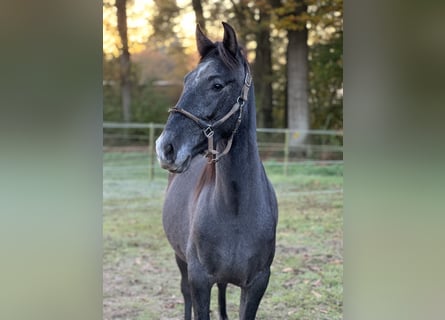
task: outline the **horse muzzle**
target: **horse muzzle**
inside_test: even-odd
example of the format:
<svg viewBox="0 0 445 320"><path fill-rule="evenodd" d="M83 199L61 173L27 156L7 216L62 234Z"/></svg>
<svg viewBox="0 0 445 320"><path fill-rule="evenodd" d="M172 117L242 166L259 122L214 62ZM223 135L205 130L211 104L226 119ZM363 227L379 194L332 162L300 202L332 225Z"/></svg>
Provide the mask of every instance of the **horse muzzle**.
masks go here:
<svg viewBox="0 0 445 320"><path fill-rule="evenodd" d="M164 131L161 135L156 141L156 149L157 157L161 167L173 173L180 173L185 171L189 168L191 160L191 153L187 147L187 145L183 145L178 148L171 140L167 138L169 136Z"/></svg>

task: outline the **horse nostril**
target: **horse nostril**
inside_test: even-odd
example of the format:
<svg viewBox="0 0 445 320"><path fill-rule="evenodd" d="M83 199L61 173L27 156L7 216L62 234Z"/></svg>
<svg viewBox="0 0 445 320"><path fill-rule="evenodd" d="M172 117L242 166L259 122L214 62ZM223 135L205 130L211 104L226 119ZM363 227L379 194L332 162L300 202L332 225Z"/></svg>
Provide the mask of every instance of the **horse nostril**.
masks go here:
<svg viewBox="0 0 445 320"><path fill-rule="evenodd" d="M174 149L172 144L166 144L164 147L164 155L166 159L173 161L174 155Z"/></svg>

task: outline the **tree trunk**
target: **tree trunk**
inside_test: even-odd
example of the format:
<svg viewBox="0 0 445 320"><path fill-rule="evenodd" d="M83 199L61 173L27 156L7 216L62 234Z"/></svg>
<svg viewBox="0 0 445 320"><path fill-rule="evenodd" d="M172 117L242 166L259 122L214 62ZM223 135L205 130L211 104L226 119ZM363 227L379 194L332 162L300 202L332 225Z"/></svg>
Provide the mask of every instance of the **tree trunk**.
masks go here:
<svg viewBox="0 0 445 320"><path fill-rule="evenodd" d="M120 73L121 95L123 118L124 122L131 122L131 81L130 74L131 66L130 55L128 45L127 27L126 0L116 0L118 30L122 45L121 52L119 60L120 64Z"/></svg>
<svg viewBox="0 0 445 320"><path fill-rule="evenodd" d="M274 127L274 123L272 113L272 74L271 42L270 39L270 14L262 11L260 12L259 29L256 33L256 42L257 42L255 62L253 67L253 71L255 79L255 87L257 111L257 125L261 128L269 128Z"/></svg>
<svg viewBox="0 0 445 320"><path fill-rule="evenodd" d="M206 33L205 18L204 20L203 11L201 0L192 0L192 3L193 9L195 13L195 17L196 23L198 23L203 31Z"/></svg>
<svg viewBox="0 0 445 320"><path fill-rule="evenodd" d="M308 47L307 43L308 31L306 27L301 30L288 30L288 36L287 59L287 120L289 129L304 130L309 130L309 114L308 91ZM297 132L292 134L289 140L291 147L301 146L305 141L308 135L304 132Z"/></svg>

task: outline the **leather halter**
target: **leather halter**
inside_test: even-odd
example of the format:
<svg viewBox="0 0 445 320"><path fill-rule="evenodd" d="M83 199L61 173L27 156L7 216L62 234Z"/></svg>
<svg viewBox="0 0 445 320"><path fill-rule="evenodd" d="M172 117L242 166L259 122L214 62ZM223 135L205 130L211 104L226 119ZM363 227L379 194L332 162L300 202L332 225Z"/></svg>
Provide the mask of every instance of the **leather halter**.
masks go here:
<svg viewBox="0 0 445 320"><path fill-rule="evenodd" d="M230 151L234 137L241 123L244 105L248 98L248 94L252 81L252 79L248 67L240 96L237 98L236 102L228 113L218 120L212 123L206 121L181 108L174 107L167 110L170 112L177 112L187 117L197 123L208 140L208 148L204 156L208 159L208 163L215 163L219 161L221 157L225 155ZM224 150L220 154L214 147L213 137L214 135L214 130L221 125L233 115L239 110L239 113L235 127L230 137Z"/></svg>

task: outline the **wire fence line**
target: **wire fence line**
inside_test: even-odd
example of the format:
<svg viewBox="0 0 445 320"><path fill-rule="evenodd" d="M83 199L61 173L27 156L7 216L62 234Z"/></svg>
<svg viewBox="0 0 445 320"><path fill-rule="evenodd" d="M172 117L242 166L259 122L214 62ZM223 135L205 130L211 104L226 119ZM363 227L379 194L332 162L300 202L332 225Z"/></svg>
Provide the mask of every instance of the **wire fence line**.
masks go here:
<svg viewBox="0 0 445 320"><path fill-rule="evenodd" d="M294 133L304 133L322 135L334 135L343 136L343 130L308 130L298 129L276 128L256 128L257 132L282 133L287 133L285 132ZM164 124L150 123L132 123L110 122L103 122L103 128L132 128L147 129L154 128L163 129L165 125Z"/></svg>
<svg viewBox="0 0 445 320"><path fill-rule="evenodd" d="M319 154L325 154L320 157L329 158L342 159L343 147L343 130L302 130L282 128L257 128L257 134L260 153L263 151L270 154L271 152L282 151L284 157L288 156L293 152L301 155L301 151L304 151L305 158L311 158L316 159ZM130 145L140 141L146 143L148 142L148 146L154 146L155 139L161 132L165 124L149 123L131 123L103 122L104 138L108 145ZM291 140L302 135L310 137L296 146L292 146Z"/></svg>
<svg viewBox="0 0 445 320"><path fill-rule="evenodd" d="M279 174L284 176L300 174L302 169L308 166L317 166L322 167L343 165L343 132L328 130L300 130L273 128L257 128L259 152L268 173ZM108 157L107 163L104 167L104 172L108 177L128 175L136 175L144 173L151 182L156 177L165 177L167 173L158 166L155 149L155 141L164 128L164 124L150 123L129 123L103 122L104 142L104 152L110 154L120 154L120 156ZM299 145L297 149L288 146L292 135L306 133L310 138L306 143ZM342 192L339 188L327 192L337 193ZM309 191L313 194L320 191Z"/></svg>
<svg viewBox="0 0 445 320"><path fill-rule="evenodd" d="M285 132L294 133L304 133L320 135L328 135L343 136L343 130L321 130L317 129L311 130L298 129L278 128L256 128L257 132L280 133L287 133ZM156 123L134 123L128 122L130 123L114 122L103 122L103 128L132 128L147 129L154 128L163 129L165 125Z"/></svg>
<svg viewBox="0 0 445 320"><path fill-rule="evenodd" d="M103 128L119 128L123 129L127 128L142 129L150 129L152 128L157 129L161 129L165 128L163 124L149 123L128 123L108 122L104 122L103 124Z"/></svg>

